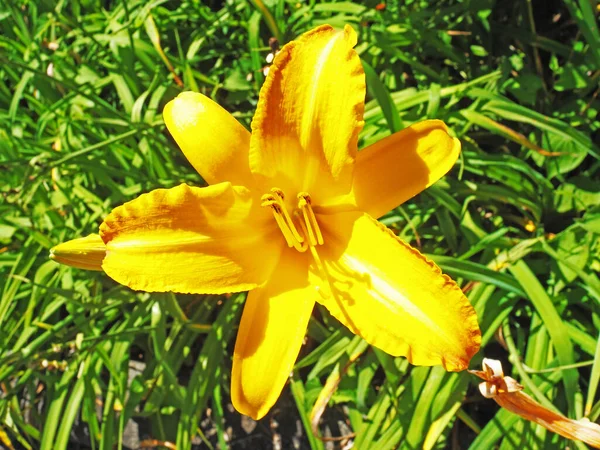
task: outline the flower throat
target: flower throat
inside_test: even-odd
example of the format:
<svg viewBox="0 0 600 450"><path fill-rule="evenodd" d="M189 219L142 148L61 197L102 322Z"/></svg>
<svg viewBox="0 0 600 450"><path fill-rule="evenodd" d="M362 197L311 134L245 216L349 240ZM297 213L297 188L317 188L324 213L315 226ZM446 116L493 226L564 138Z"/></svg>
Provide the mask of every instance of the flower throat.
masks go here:
<svg viewBox="0 0 600 450"><path fill-rule="evenodd" d="M324 244L323 237L311 205L311 199L309 194L305 192L298 193L297 198L297 206L290 215L285 204L285 196L282 190L277 188L272 188L270 193L263 195L261 199L261 206L267 207L271 207L276 222L282 233L289 248L294 248L300 252L305 252L308 248Z"/></svg>

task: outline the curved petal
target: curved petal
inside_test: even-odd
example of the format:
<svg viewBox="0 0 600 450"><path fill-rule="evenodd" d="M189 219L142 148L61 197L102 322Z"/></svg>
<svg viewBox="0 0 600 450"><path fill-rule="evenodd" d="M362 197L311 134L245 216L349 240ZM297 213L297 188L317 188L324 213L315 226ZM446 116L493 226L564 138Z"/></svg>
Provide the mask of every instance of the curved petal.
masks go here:
<svg viewBox="0 0 600 450"><path fill-rule="evenodd" d="M246 188L232 186L229 182L202 188L190 187L184 184L171 189L157 189L113 210L100 227L100 235L106 244L107 252L101 268L114 280L133 289L153 292L208 293L214 294L249 290L264 282L276 263L280 250L280 240L273 239L272 232L279 233L270 215L254 205L253 199Z"/></svg>
<svg viewBox="0 0 600 450"><path fill-rule="evenodd" d="M265 285L250 292L246 301L236 341L233 362L231 388L232 403L238 411L257 420L263 417L277 400L291 372L301 347L317 295L315 290L308 282L306 255L286 248L282 253L280 262L272 277Z"/></svg>
<svg viewBox="0 0 600 450"><path fill-rule="evenodd" d="M165 106L163 115L167 128L191 164L201 175L207 183L212 184L228 181L235 185L250 187L253 183L253 179L249 169L248 160L248 154L250 142L250 133L228 112L209 98L201 94L193 92L183 92Z"/></svg>
<svg viewBox="0 0 600 450"><path fill-rule="evenodd" d="M353 192L358 208L377 218L381 216L419 193L437 181L451 169L459 155L461 146L459 140L450 136L445 124L438 120L429 120L415 124L380 141L358 152L354 173Z"/></svg>
<svg viewBox="0 0 600 450"><path fill-rule="evenodd" d="M466 369L471 358L479 349L481 337L474 310L455 282L441 272L439 268L413 248L399 239L387 228L366 214L348 212L319 217L326 245L319 247L323 269L312 268L311 275L314 283L318 285L322 294L318 299L333 315L351 330L373 345L394 356L405 356L415 365L443 365L446 370L455 371Z"/></svg>
<svg viewBox="0 0 600 450"><path fill-rule="evenodd" d="M365 76L358 56L352 47L356 44L356 33L347 25L343 31L336 31L328 24L307 32L298 39L284 46L271 67L261 91L258 105L252 124L252 133L250 151L250 168L265 190L274 186L294 192L309 191L316 203L321 203L323 197L349 192L350 188L358 135L363 125L363 115L365 92Z"/></svg>

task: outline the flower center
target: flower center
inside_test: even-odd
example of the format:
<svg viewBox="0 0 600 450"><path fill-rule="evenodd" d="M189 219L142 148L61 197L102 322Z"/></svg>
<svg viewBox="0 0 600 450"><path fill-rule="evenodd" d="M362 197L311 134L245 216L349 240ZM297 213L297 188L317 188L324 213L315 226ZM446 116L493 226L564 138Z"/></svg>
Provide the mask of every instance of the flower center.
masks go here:
<svg viewBox="0 0 600 450"><path fill-rule="evenodd" d="M270 193L263 195L261 206L271 208L276 222L282 233L289 248L294 248L300 252L305 252L308 248L323 244L323 237L311 205L311 199L309 194L305 192L300 192L297 196L297 205L290 214L286 206L285 200L285 196L282 190L277 188L272 188Z"/></svg>

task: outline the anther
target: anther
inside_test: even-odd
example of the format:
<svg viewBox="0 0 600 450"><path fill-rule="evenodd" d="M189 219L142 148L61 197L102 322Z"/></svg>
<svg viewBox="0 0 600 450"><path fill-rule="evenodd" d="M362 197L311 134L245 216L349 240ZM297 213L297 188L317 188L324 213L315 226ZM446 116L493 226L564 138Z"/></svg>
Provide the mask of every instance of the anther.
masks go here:
<svg viewBox="0 0 600 450"><path fill-rule="evenodd" d="M282 213L282 209L280 205L275 201L266 201L262 203L261 206L267 207L271 207L274 211L276 213L281 215Z"/></svg>
<svg viewBox="0 0 600 450"><path fill-rule="evenodd" d="M277 201L273 195L271 194L264 194L261 198L261 206L271 206L273 202L274 203L277 203Z"/></svg>
<svg viewBox="0 0 600 450"><path fill-rule="evenodd" d="M282 200L286 199L285 198L284 192L280 189L278 188L272 188L270 192L276 195Z"/></svg>
<svg viewBox="0 0 600 450"><path fill-rule="evenodd" d="M301 192L297 194L297 199L299 200L303 199L309 204L311 204L311 199L310 195L306 192Z"/></svg>

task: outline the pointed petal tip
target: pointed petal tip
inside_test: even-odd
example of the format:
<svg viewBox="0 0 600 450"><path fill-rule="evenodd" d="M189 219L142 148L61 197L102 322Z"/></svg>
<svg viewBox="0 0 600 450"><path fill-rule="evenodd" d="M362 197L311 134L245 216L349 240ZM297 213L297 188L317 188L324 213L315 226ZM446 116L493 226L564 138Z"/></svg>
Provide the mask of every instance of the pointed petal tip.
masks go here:
<svg viewBox="0 0 600 450"><path fill-rule="evenodd" d="M457 157L458 157L458 153L459 155L462 149L462 145L461 142L458 138L454 137L452 138L453 142L453 150L457 153Z"/></svg>
<svg viewBox="0 0 600 450"><path fill-rule="evenodd" d="M406 357L410 364L417 366L431 366L440 365L448 372L460 372L468 369L472 358L478 353L481 343L481 333L474 312L465 317L466 322L464 327L467 332L468 338L465 339L468 343L462 354L457 354L456 349L448 349L448 352L436 357L428 357L424 358L419 354L415 356L411 349L407 351L401 352L394 356L401 356Z"/></svg>
<svg viewBox="0 0 600 450"><path fill-rule="evenodd" d="M177 141L178 133L184 133L186 127L193 126L201 114L206 110L205 103L209 99L203 95L192 91L188 91L177 94L177 96L166 104L163 110L163 117L167 127Z"/></svg>
<svg viewBox="0 0 600 450"><path fill-rule="evenodd" d="M51 248L49 254L50 259L58 263L85 270L89 270L102 271L101 265L106 253L106 249L104 243L98 234L92 234L85 237L71 240L57 245Z"/></svg>
<svg viewBox="0 0 600 450"><path fill-rule="evenodd" d="M346 38L350 41L351 45L351 47L354 47L357 43L358 41L357 34L353 27L348 24L347 23L344 27L344 31Z"/></svg>
<svg viewBox="0 0 600 450"><path fill-rule="evenodd" d="M179 120L188 118L191 116L197 115L201 113L206 109L205 102L212 101L204 95L193 91L185 91L180 93L166 104L163 110L163 117L173 120ZM171 124L167 124L168 128Z"/></svg>
<svg viewBox="0 0 600 450"><path fill-rule="evenodd" d="M265 417L270 410L273 404L266 404L254 405L235 395L231 395L231 400L234 407L239 413L247 416L251 418L256 421L258 421Z"/></svg>
<svg viewBox="0 0 600 450"><path fill-rule="evenodd" d="M465 353L464 357L453 360L449 362L443 357L441 363L445 370L449 372L460 372L468 369L472 359L479 351L481 343L481 334L478 326L476 323L476 329L471 328L470 337L471 345L465 349Z"/></svg>
<svg viewBox="0 0 600 450"><path fill-rule="evenodd" d="M163 112L163 116L166 127L190 163L210 185L226 181L230 181L237 185L251 186L253 182L248 166L248 154L250 134L232 115L207 96L193 91L186 91L179 94L165 105Z"/></svg>

